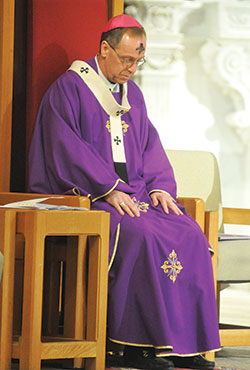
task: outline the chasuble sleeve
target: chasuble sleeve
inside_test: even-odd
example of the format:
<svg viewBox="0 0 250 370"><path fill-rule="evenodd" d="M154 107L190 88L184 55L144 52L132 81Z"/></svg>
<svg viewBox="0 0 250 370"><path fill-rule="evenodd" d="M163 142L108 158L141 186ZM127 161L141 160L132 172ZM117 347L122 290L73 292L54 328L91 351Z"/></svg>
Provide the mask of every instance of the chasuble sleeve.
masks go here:
<svg viewBox="0 0 250 370"><path fill-rule="evenodd" d="M29 163L29 190L34 192L47 193L72 194L75 188L82 195L91 196L92 201L93 200L103 197L115 188L128 193L132 192L129 186L121 181L112 167L93 145L89 127L88 117L83 110L83 104L81 101L81 92L76 82L76 77L71 75L73 73L67 72L53 84L45 95L40 107L34 132L30 150ZM88 101L84 103L88 106Z"/></svg>

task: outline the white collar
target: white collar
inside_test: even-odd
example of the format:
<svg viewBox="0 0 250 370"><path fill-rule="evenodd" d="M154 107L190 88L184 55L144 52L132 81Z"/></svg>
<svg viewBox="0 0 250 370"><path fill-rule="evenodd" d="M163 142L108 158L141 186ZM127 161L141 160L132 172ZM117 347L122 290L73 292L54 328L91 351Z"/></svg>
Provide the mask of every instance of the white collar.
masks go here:
<svg viewBox="0 0 250 370"><path fill-rule="evenodd" d="M108 87L112 93L117 92L121 91L120 90L120 85L117 83L112 83L108 80L107 79L102 72L98 62L97 56L95 56L95 59L97 66L99 76L103 79L105 83Z"/></svg>

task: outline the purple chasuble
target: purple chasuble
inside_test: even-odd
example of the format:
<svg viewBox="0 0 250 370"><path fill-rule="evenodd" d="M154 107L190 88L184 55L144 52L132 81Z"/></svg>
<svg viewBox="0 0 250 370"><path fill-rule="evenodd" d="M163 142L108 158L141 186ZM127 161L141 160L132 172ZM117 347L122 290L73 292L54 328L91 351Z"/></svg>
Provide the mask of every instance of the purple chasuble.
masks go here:
<svg viewBox="0 0 250 370"><path fill-rule="evenodd" d="M188 215L181 205L184 216L177 216L170 210L169 214L165 214L160 206L153 207L149 193L154 190L166 191L176 199L176 185L173 171L154 127L148 118L142 93L134 81L128 81L128 100L131 106L130 111L122 116L124 143L129 184L123 183L115 172L111 149L109 117L100 105L94 95L78 75L72 71L68 71L55 81L44 96L38 114L30 150L29 171L29 191L41 193L72 194L74 187L78 189L81 195L90 195L92 202L92 209L110 212L110 257L108 315L108 335L110 339L119 343L149 346L171 350L173 354L189 355L219 349L220 345L212 266L208 242L197 223ZM104 196L114 188L127 193L133 198L141 212L139 217L130 218L126 213L123 217L104 200ZM86 62L97 71L94 58ZM116 100L120 103L119 93L115 93Z"/></svg>

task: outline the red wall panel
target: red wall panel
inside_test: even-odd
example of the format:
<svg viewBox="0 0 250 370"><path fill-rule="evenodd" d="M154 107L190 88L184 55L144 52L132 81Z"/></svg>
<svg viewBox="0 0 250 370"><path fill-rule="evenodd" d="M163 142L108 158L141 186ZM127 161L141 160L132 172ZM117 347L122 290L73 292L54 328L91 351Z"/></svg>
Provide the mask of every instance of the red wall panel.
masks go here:
<svg viewBox="0 0 250 370"><path fill-rule="evenodd" d="M36 114L41 99L50 84L69 67L73 60L77 59L81 59L85 60L93 56L98 52L100 35L108 19L108 11L107 0L29 0L28 5L28 29L27 34L28 44L27 67L27 150L30 143Z"/></svg>

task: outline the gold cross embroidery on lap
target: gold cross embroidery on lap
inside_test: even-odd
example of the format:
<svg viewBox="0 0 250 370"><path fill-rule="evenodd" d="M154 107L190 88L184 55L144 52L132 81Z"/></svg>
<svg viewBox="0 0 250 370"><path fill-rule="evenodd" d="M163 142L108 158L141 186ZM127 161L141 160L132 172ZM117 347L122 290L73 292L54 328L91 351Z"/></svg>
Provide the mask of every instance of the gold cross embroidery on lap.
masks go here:
<svg viewBox="0 0 250 370"><path fill-rule="evenodd" d="M148 203L142 202L141 202L134 197L132 199L133 201L136 205L139 211L146 213L148 211L149 205Z"/></svg>
<svg viewBox="0 0 250 370"><path fill-rule="evenodd" d="M172 251L167 259L161 267L170 279L173 283L175 282L177 277L180 273L183 268L181 265L180 261L178 259L176 254L174 250L172 250Z"/></svg>

